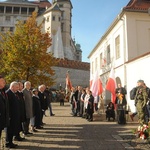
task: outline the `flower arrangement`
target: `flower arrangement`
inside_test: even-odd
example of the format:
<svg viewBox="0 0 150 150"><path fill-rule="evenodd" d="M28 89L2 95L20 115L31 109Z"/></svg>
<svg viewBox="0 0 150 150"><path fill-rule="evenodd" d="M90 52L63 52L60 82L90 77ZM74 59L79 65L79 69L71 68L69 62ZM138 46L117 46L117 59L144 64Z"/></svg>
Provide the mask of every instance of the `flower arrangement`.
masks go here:
<svg viewBox="0 0 150 150"><path fill-rule="evenodd" d="M145 124L138 126L138 128L134 130L134 135L135 133L136 137L143 139L141 140L148 139L149 141L150 137L150 124L148 125Z"/></svg>

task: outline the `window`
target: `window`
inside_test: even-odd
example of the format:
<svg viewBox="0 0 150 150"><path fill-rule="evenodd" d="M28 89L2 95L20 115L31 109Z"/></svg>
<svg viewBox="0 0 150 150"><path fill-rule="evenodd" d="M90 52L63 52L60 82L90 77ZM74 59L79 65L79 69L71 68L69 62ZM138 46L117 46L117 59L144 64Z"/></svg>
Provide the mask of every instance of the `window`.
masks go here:
<svg viewBox="0 0 150 150"><path fill-rule="evenodd" d="M20 8L21 7L14 7L14 14L19 14Z"/></svg>
<svg viewBox="0 0 150 150"><path fill-rule="evenodd" d="M92 75L94 72L94 62L92 62L92 68L91 66L92 70Z"/></svg>
<svg viewBox="0 0 150 150"><path fill-rule="evenodd" d="M97 70L98 66L98 59L96 57L95 62L95 72Z"/></svg>
<svg viewBox="0 0 150 150"><path fill-rule="evenodd" d="M10 16L6 16L5 19L5 21L10 21L11 19L11 17Z"/></svg>
<svg viewBox="0 0 150 150"><path fill-rule="evenodd" d="M14 27L10 27L10 32L13 32L14 31Z"/></svg>
<svg viewBox="0 0 150 150"><path fill-rule="evenodd" d="M64 29L64 23L61 23L61 30L63 33Z"/></svg>
<svg viewBox="0 0 150 150"><path fill-rule="evenodd" d="M12 7L7 6L6 9L6 13L12 13Z"/></svg>
<svg viewBox="0 0 150 150"><path fill-rule="evenodd" d="M59 23L61 21L61 17L59 17L58 19Z"/></svg>
<svg viewBox="0 0 150 150"><path fill-rule="evenodd" d="M63 4L59 4L59 7L62 8L63 6Z"/></svg>
<svg viewBox="0 0 150 150"><path fill-rule="evenodd" d="M4 27L1 27L1 31L4 31Z"/></svg>
<svg viewBox="0 0 150 150"><path fill-rule="evenodd" d="M62 19L64 19L64 11L62 11L61 14Z"/></svg>
<svg viewBox="0 0 150 150"><path fill-rule="evenodd" d="M52 16L52 21L55 21L55 16Z"/></svg>
<svg viewBox="0 0 150 150"><path fill-rule="evenodd" d="M49 22L49 17L47 17L47 22Z"/></svg>
<svg viewBox="0 0 150 150"><path fill-rule="evenodd" d="M29 8L29 13L31 16L32 12L34 12L35 8Z"/></svg>
<svg viewBox="0 0 150 150"><path fill-rule="evenodd" d="M0 13L4 13L4 6L0 6Z"/></svg>
<svg viewBox="0 0 150 150"><path fill-rule="evenodd" d="M115 40L115 44L116 54L116 59L119 59L120 57L120 35L118 35Z"/></svg>
<svg viewBox="0 0 150 150"><path fill-rule="evenodd" d="M21 14L27 14L27 8L26 7L22 7L21 10Z"/></svg>
<svg viewBox="0 0 150 150"><path fill-rule="evenodd" d="M104 67L103 66L103 56L101 52L100 57L100 68Z"/></svg>
<svg viewBox="0 0 150 150"><path fill-rule="evenodd" d="M107 64L108 66L111 62L110 51L110 45L108 45L107 48Z"/></svg>

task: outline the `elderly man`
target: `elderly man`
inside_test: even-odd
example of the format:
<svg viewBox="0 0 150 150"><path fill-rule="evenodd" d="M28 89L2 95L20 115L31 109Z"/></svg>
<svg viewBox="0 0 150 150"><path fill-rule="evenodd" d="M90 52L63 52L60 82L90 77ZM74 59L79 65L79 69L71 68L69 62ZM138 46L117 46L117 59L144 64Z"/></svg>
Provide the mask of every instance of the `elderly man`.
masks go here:
<svg viewBox="0 0 150 150"><path fill-rule="evenodd" d="M19 87L18 82L15 81L11 83L9 88L6 92L7 96L8 96L9 108L10 125L7 128L7 132L6 147L11 148L16 148L17 145L13 143L13 136L18 135L18 134L20 130L20 113L19 104L18 97L16 95L17 90L18 92Z"/></svg>
<svg viewBox="0 0 150 150"><path fill-rule="evenodd" d="M33 117L34 119L33 112L33 105L32 94L30 90L31 86L31 82L27 81L24 83L23 95L24 95L25 106L26 114L25 130L25 132L26 136L28 134L33 134L30 132L29 131L30 119L32 122L32 126L34 126L34 124L33 119L34 121Z"/></svg>
<svg viewBox="0 0 150 150"><path fill-rule="evenodd" d="M38 94L40 100L41 106L41 116L42 114L41 121L41 125L45 124L43 122L43 116L48 107L47 97L45 93L44 92L46 88L46 86L44 85L40 85L38 88L39 91Z"/></svg>

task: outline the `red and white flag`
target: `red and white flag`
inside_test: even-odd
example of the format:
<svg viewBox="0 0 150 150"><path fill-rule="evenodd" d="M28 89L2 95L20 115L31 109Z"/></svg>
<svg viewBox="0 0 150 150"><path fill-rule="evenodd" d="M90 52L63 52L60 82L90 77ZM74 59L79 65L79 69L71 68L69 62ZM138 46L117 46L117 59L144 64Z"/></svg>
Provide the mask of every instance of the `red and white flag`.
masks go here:
<svg viewBox="0 0 150 150"><path fill-rule="evenodd" d="M69 74L67 71L66 76L66 90L67 92L71 90L72 89L72 85Z"/></svg>
<svg viewBox="0 0 150 150"><path fill-rule="evenodd" d="M115 75L113 67L110 72L110 73L106 86L106 90L110 91L111 93L111 100L115 105L116 94L115 89L116 91L116 82Z"/></svg>
<svg viewBox="0 0 150 150"><path fill-rule="evenodd" d="M93 78L91 86L90 85L90 90L91 90L94 97L95 97L102 94L103 90L102 84L101 80L99 76L98 69L95 73L95 74Z"/></svg>

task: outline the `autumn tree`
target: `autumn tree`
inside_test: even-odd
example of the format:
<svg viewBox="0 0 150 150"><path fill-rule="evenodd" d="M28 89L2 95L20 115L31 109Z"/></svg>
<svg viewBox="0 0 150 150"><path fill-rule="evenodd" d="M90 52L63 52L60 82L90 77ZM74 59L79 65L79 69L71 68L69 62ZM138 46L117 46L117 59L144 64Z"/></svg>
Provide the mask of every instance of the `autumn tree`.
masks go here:
<svg viewBox="0 0 150 150"><path fill-rule="evenodd" d="M24 80L28 80L32 82L34 85L45 84L50 84L54 83L52 76L55 74L53 69L52 68L57 62L51 53L47 53L47 48L51 46L50 32L44 33L41 31L43 23L42 23L38 25L36 21L37 13L33 12L32 16L28 18L26 22L24 23L23 21L19 21L16 25L14 33L8 32L5 34L1 34L0 49L2 51L1 55L0 64L1 72L5 74L5 77L8 82L15 80L20 81Z"/></svg>

